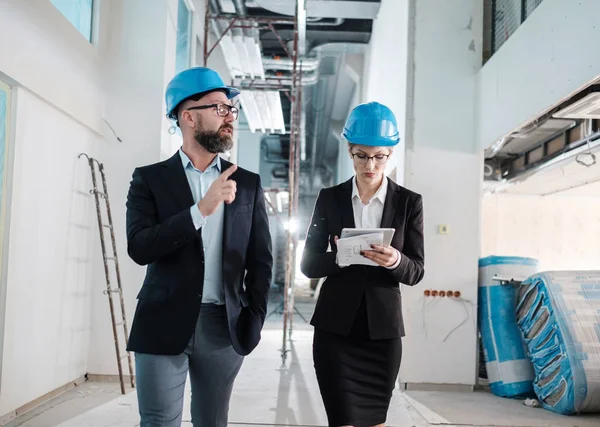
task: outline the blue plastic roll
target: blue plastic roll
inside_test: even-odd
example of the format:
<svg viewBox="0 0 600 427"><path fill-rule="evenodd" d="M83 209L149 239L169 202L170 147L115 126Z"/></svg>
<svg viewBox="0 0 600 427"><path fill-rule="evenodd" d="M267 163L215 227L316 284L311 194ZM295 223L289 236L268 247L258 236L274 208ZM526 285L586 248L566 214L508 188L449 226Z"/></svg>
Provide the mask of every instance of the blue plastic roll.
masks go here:
<svg viewBox="0 0 600 427"><path fill-rule="evenodd" d="M516 322L515 310L517 295L516 287L494 279L495 276L523 280L538 271L538 261L530 258L490 256L479 260L478 315L479 324L490 389L496 396L518 398L535 396L533 384L534 376L534 371L519 329Z"/></svg>

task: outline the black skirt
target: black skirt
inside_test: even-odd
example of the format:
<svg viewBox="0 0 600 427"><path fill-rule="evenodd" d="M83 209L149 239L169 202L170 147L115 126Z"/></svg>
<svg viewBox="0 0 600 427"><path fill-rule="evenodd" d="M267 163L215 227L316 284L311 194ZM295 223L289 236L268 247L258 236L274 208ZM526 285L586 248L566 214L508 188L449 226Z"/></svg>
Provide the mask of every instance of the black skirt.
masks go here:
<svg viewBox="0 0 600 427"><path fill-rule="evenodd" d="M381 340L373 340L369 338L366 306L364 296L349 336L345 337L316 328L314 333L313 348L313 357L317 379L330 427L349 425L356 427L366 427L385 423L392 394L400 367L402 352L401 338Z"/></svg>

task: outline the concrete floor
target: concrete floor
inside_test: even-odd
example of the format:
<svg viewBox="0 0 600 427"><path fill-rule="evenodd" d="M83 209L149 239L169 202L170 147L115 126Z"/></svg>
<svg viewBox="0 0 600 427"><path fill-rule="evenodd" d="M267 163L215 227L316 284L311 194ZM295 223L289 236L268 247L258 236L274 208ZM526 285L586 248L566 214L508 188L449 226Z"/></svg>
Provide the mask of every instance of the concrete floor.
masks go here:
<svg viewBox="0 0 600 427"><path fill-rule="evenodd" d="M325 413L322 406L313 369L311 352L312 332L301 327L294 332L285 367L282 367L280 352L282 331L267 326L261 343L254 353L246 359L236 383L230 409L230 426L272 427L277 426L327 426ZM544 410L526 407L519 401L498 398L484 391L471 393L427 392L410 391L406 394L397 389L392 399L387 426L404 427L427 427L435 425L454 426L509 426L600 427L600 416L576 417L563 417ZM118 384L88 382L12 422L6 427L129 427L139 425L135 391L120 396ZM184 426L189 426L189 393L184 410Z"/></svg>
<svg viewBox="0 0 600 427"><path fill-rule="evenodd" d="M235 385L230 408L230 426L274 427L279 426L327 426L327 420L321 401L312 361L312 328L308 323L314 309L315 302L308 288L297 289L294 328L284 367L281 356L282 338L282 314L277 308L282 298L271 294L268 319L265 324L262 341L252 355L246 358ZM560 416L545 410L526 407L520 401L498 398L485 391L467 393L402 391L397 390L392 398L387 425L391 427L469 426L526 427L550 426L555 427L600 427L600 416L576 417ZM139 425L135 390L131 390L125 395L121 395L118 383L87 382L11 422L5 427L130 427ZM184 426L191 426L189 412L189 388L184 413Z"/></svg>

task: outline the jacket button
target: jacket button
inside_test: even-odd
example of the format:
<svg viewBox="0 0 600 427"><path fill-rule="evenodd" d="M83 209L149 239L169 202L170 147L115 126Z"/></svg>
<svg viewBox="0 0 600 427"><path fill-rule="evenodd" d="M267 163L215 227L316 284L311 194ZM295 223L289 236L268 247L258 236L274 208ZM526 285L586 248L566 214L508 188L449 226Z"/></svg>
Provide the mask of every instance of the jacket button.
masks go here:
<svg viewBox="0 0 600 427"><path fill-rule="evenodd" d="M202 296L199 292L197 295L198 298L201 298Z"/></svg>

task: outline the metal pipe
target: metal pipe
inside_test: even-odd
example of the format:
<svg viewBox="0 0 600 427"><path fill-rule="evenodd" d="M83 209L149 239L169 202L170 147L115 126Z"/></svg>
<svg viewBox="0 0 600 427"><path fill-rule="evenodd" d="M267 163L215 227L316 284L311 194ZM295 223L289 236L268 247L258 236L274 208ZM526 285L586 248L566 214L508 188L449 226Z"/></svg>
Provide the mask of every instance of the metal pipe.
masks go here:
<svg viewBox="0 0 600 427"><path fill-rule="evenodd" d="M323 112L325 108L325 98L328 94L325 86L321 85L315 89L317 99L313 105L313 110L316 110L316 114L314 114L314 125L312 126L313 130L311 145L311 157L310 162L311 166L310 173L310 190L314 190L314 184L316 172L317 154L317 144L319 135L321 119L323 118Z"/></svg>
<svg viewBox="0 0 600 427"><path fill-rule="evenodd" d="M204 31L203 54L203 63L204 67L207 67L208 55L208 39L210 20L209 18L210 14L210 3L206 1L205 6L205 12Z"/></svg>
<svg viewBox="0 0 600 427"><path fill-rule="evenodd" d="M208 10L212 9L212 13L215 14L219 14L220 12L220 7L218 1L219 0L209 0L209 2L207 2L207 8ZM206 20L212 20L214 28L217 30L218 34L216 34L217 38L221 36L223 33L223 28L221 27L221 23L217 20L213 18L214 19L210 19L211 17L209 13L207 17L206 16Z"/></svg>
<svg viewBox="0 0 600 427"><path fill-rule="evenodd" d="M499 139L494 143L494 144L485 150L485 154L484 155L486 159L490 159L497 155L510 139L509 137L503 137Z"/></svg>
<svg viewBox="0 0 600 427"><path fill-rule="evenodd" d="M240 17L244 17L248 16L246 6L244 2L244 0L232 0L233 3L236 11L236 14ZM247 28L242 31L244 31L244 35L248 37L254 37L255 35L255 30L253 29L247 29ZM256 23L251 23L250 26L256 26ZM245 26L246 21L243 21ZM240 31L239 28L238 31Z"/></svg>
<svg viewBox="0 0 600 427"><path fill-rule="evenodd" d="M305 162L306 158L306 103L303 101L301 101L300 104L301 109L300 114L299 126L300 138L300 160ZM302 88L300 88L300 93L302 96Z"/></svg>
<svg viewBox="0 0 600 427"><path fill-rule="evenodd" d="M293 61L294 65L293 69L292 88L291 94L292 98L291 104L292 108L291 117L291 128L289 152L289 173L288 182L289 188L288 221L295 219L294 203L293 203L296 187L294 166L295 168L297 121L296 123L298 93L297 88L298 33L297 28L297 21L294 19ZM295 259L294 240L292 232L288 226L287 241L287 246L286 269L283 300L284 298L283 327L282 360L284 365L287 356L288 326L289 321L291 327L291 312L293 309L293 299L290 300L290 294L293 290Z"/></svg>
<svg viewBox="0 0 600 427"><path fill-rule="evenodd" d="M298 54L301 58L306 55L306 15L307 17L306 8L306 0L296 0L296 6L297 4L296 13L296 17L298 33Z"/></svg>
<svg viewBox="0 0 600 427"><path fill-rule="evenodd" d="M237 14L241 16L246 16L247 14L247 9L244 0L232 0L233 3Z"/></svg>

